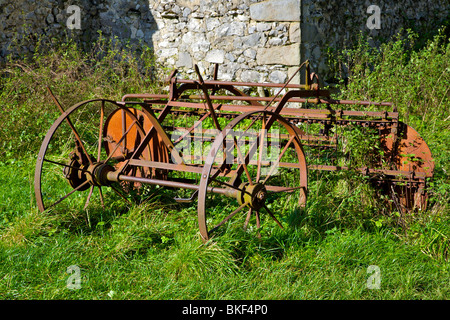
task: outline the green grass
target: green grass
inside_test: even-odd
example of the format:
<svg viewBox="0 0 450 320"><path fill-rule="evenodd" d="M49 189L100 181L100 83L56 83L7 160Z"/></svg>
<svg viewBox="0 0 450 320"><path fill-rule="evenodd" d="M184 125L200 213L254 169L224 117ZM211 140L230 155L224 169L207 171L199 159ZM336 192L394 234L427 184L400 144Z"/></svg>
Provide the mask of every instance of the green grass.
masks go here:
<svg viewBox="0 0 450 320"><path fill-rule="evenodd" d="M272 220L264 218L260 240L254 230L243 232L242 225L226 224L221 232L206 244L201 241L198 230L196 204L177 204L172 202L173 191L155 187L148 190L149 200L139 205L127 205L117 199L109 202L104 209L97 205L90 206L88 210L47 211L41 214L35 205L33 185L35 161L43 136L58 115L43 86L50 85L66 107L85 99L101 97L119 99L124 92L158 92L161 86L152 80L154 67L150 56L145 56L144 66L131 59L128 52L112 47L107 43L97 43L92 53L81 53L74 44L65 44L60 49L22 61L10 61L3 67L0 81L2 108L0 115L2 120L0 168L0 299L387 299L448 299L450 295L449 271L450 225L449 213L450 195L449 165L450 153L449 101L444 89L449 87L449 41L436 37L432 51L429 47L419 50L393 44L387 45L380 53L372 52L369 60L362 60L357 51L353 56L357 62L353 75L355 79L342 91L348 99L396 100L402 113L426 139L436 159L436 175L431 187L429 208L408 218L405 224L398 225L399 217L379 200L379 193L368 185L363 178L351 172L311 174L309 178L309 197L306 207L283 218L289 227L280 230ZM409 80L397 76L401 69L406 75L411 68L425 70L419 80L426 89L420 90ZM80 268L81 289L71 291L66 284L71 276L66 270L70 265ZM378 266L381 273L380 289L369 289L367 283L372 274L368 273L369 266ZM394 79L402 82L402 90L395 90ZM384 82L376 79L382 69ZM427 94L436 85L434 94ZM396 68L381 68L387 64Z"/></svg>

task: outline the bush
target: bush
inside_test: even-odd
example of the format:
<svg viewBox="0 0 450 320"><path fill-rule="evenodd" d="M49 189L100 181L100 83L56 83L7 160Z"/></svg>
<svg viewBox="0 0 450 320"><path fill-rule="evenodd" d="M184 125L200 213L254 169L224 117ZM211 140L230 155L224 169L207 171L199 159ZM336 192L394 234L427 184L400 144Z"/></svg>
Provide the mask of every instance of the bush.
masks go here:
<svg viewBox="0 0 450 320"><path fill-rule="evenodd" d="M428 225L435 223L442 218L448 223L450 208L450 111L450 40L445 28L441 28L436 35L422 46L417 43L424 43L415 32L408 30L405 36L398 35L391 41L382 45L379 49L371 47L367 38L361 36L358 43L355 47L340 54L330 55L337 77L343 74L342 70L348 70L348 79L342 81L338 84L339 92L337 98L358 100L385 101L393 102L397 106L401 120L417 130L427 143L431 150L435 161L435 170L434 179L429 184L429 209L424 213L414 215L412 221L421 225L414 227L423 230L429 230ZM377 106L371 106L371 110L377 110Z"/></svg>
<svg viewBox="0 0 450 320"><path fill-rule="evenodd" d="M140 47L141 52L137 53L130 45L120 46L116 39L106 39L100 34L99 38L93 45L89 52L83 52L76 43L69 39L65 42L60 42L55 39L48 41L37 41L35 55L14 60L10 58L0 73L0 99L3 103L0 113L2 124L0 131L0 157L16 158L27 153L37 154L40 144L48 129L60 114L50 97L45 87L49 85L65 109L78 102L89 99L102 98L117 100L125 93L149 92L156 91L154 58L152 49L148 47Z"/></svg>

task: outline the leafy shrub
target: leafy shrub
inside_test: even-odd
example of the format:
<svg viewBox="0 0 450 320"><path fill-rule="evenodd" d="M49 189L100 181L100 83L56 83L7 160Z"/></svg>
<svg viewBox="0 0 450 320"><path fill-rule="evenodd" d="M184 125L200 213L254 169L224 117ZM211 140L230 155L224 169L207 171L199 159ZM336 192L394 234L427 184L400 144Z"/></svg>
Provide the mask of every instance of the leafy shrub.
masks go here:
<svg viewBox="0 0 450 320"><path fill-rule="evenodd" d="M62 43L53 38L48 41L37 40L35 53L33 56L20 59L9 59L0 71L0 99L3 103L0 113L0 119L2 123L0 130L0 157L13 158L18 157L27 153L36 154L42 140L47 130L60 114L50 97L45 87L49 86L65 109L78 102L89 99L98 98L108 98L117 101L124 93L151 92L156 90L154 56L151 48L142 46L139 54L129 45L120 47L116 39L106 39L100 34L99 38L93 45L89 52L82 51L78 45L70 39Z"/></svg>
<svg viewBox="0 0 450 320"><path fill-rule="evenodd" d="M382 45L379 49L371 47L368 39L361 36L356 46L339 54L332 54L330 60L338 77L346 72L349 77L346 81L342 80L337 86L340 90L337 98L358 100L385 101L393 102L397 106L401 120L417 130L427 143L431 150L435 161L435 171L434 178L429 184L429 209L424 213L413 215L412 220L423 226L441 216L448 220L447 216L450 211L450 94L450 40L445 28L441 28L433 38L424 43L417 34L408 29L405 36L398 35L391 41ZM358 144L352 146L358 155ZM371 106L371 110L379 110L379 107ZM441 237L449 237L448 233Z"/></svg>

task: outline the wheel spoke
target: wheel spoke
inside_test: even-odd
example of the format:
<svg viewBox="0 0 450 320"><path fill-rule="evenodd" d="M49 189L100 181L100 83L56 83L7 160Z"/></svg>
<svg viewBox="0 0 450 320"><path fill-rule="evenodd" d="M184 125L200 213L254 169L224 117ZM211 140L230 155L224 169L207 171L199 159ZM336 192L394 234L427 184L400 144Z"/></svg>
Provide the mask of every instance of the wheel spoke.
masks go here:
<svg viewBox="0 0 450 320"><path fill-rule="evenodd" d="M64 196L62 197L58 200L46 208L50 208L58 204L67 198L75 192L82 188L83 187L87 184L89 183L89 181L85 181L77 187L72 190Z"/></svg>
<svg viewBox="0 0 450 320"><path fill-rule="evenodd" d="M209 180L212 181L213 181L225 186L226 186L239 191L242 192L247 193L245 194L252 195L249 192L232 185L233 184L231 184L224 182L221 181L216 179L217 178L213 178Z"/></svg>
<svg viewBox="0 0 450 320"><path fill-rule="evenodd" d="M87 170L83 169L79 167L76 167L69 165L54 161L46 159L45 157L43 160L43 161L55 164L61 166L66 167L77 170L87 173L91 173Z"/></svg>
<svg viewBox="0 0 450 320"><path fill-rule="evenodd" d="M230 219L244 208L247 204L248 203L245 203L241 205L224 219L218 224L213 228L209 231L212 232L214 231L228 221Z"/></svg>
<svg viewBox="0 0 450 320"><path fill-rule="evenodd" d="M284 228L277 218L274 215L266 205L264 205L265 210L267 211L270 216L280 227L284 229Z"/></svg>
<svg viewBox="0 0 450 320"><path fill-rule="evenodd" d="M261 239L261 235L259 231L260 227L260 215L259 211L257 211L255 212L256 220L256 224L258 232L257 235L258 239Z"/></svg>
<svg viewBox="0 0 450 320"><path fill-rule="evenodd" d="M293 141L295 137L294 135L293 135L283 149L279 156L277 160L272 166L264 181L263 180L263 184L265 184L269 178L270 178L274 171L276 169L285 153L288 148Z"/></svg>
<svg viewBox="0 0 450 320"><path fill-rule="evenodd" d="M112 185L110 185L111 189L123 199L129 204L131 204L131 203L117 188Z"/></svg>
<svg viewBox="0 0 450 320"><path fill-rule="evenodd" d="M71 129L82 149L89 162L90 166L91 165L93 164L88 153L87 152L77 131L70 119L68 115L65 119L67 123ZM64 109L63 108L56 97L54 96L49 87L47 87L47 89L56 105L63 114L65 113Z"/></svg>
<svg viewBox="0 0 450 320"><path fill-rule="evenodd" d="M101 108L100 113L100 121L99 134L98 143L97 162L101 161L100 160L101 154L102 141L103 135L103 131L104 113L104 100L102 100Z"/></svg>
<svg viewBox="0 0 450 320"><path fill-rule="evenodd" d="M286 193L295 191L296 190L304 188L303 186L291 187L285 187L277 186L265 185L267 191L271 194L283 193L286 192Z"/></svg>

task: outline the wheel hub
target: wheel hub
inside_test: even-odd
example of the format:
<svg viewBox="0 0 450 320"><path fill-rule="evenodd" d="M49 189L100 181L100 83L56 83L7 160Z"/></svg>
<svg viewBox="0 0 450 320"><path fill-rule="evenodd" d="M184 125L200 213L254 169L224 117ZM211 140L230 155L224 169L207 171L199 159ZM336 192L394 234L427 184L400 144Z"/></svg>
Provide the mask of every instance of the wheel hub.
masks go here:
<svg viewBox="0 0 450 320"><path fill-rule="evenodd" d="M241 205L245 204L254 210L258 210L264 206L267 194L266 189L264 185L259 183L251 185L248 183L243 183L239 186L240 192L237 193L237 199L239 204Z"/></svg>
<svg viewBox="0 0 450 320"><path fill-rule="evenodd" d="M68 181L71 187L75 189L79 187L81 185L86 182L87 178L86 179L86 174L84 170L84 166L79 163L77 159L72 159L69 164L68 166L64 167L63 172L65 177ZM89 184L86 184L77 190L82 191L83 191L89 188Z"/></svg>
<svg viewBox="0 0 450 320"><path fill-rule="evenodd" d="M75 189L78 188L78 191L83 191L88 189L90 185L99 186L105 186L110 185L111 181L106 178L109 172L115 171L114 167L110 165L99 162L94 163L91 165L86 165L80 164L78 159L72 158L68 166L64 167L63 172L65 177L68 181L71 187ZM85 185L80 188L80 186L83 184ZM86 181L90 182L85 184L85 183Z"/></svg>
<svg viewBox="0 0 450 320"><path fill-rule="evenodd" d="M116 170L110 165L99 162L98 163L94 163L87 168L88 173L86 173L86 177L90 184L96 186L107 186L111 184L111 182L107 177L108 173Z"/></svg>

